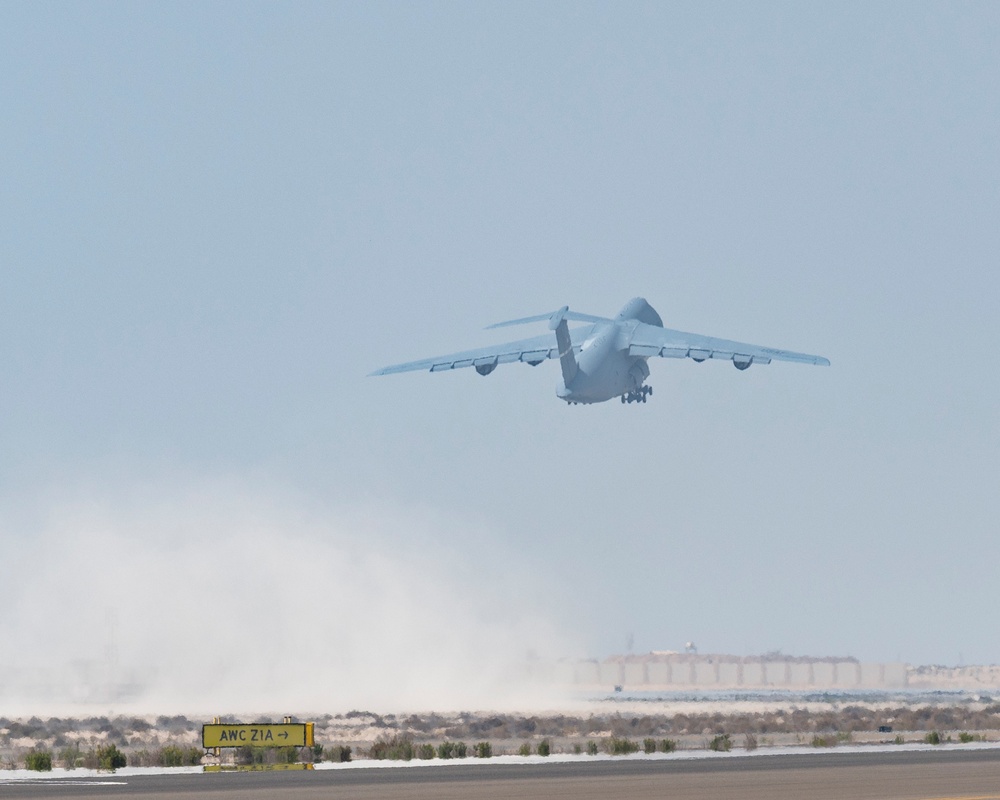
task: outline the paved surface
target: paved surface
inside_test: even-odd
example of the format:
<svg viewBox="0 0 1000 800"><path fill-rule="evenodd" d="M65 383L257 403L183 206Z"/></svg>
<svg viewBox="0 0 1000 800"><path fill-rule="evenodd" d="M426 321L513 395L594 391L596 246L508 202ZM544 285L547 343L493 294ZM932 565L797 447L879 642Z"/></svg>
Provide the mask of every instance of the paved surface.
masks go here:
<svg viewBox="0 0 1000 800"><path fill-rule="evenodd" d="M296 800L447 800L519 798L628 798L632 800L717 800L721 799L776 800L1000 800L1000 754L999 750L855 754L777 755L689 760L627 760L520 765L480 764L390 769L321 770L305 772L132 776L111 775L90 779L49 779L29 783L0 781L0 798L73 798L79 800L143 797L159 800L289 798Z"/></svg>

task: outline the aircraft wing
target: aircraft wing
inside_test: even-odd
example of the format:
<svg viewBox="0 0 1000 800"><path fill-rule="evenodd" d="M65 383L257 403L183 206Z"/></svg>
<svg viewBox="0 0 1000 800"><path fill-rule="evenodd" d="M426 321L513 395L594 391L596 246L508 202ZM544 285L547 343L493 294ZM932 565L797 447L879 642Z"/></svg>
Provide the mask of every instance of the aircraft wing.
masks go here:
<svg viewBox="0 0 1000 800"><path fill-rule="evenodd" d="M559 354L555 335L551 333L541 336L410 362L385 367L375 371L370 375L384 375L408 371L427 370L434 372L475 366L481 374L487 374L500 364L524 362L535 365L546 359L559 359ZM570 332L574 347L574 351L578 352L585 336L592 326L586 326Z"/></svg>
<svg viewBox="0 0 1000 800"><path fill-rule="evenodd" d="M633 331L629 340L629 355L679 358L689 357L699 362L708 358L732 361L741 370L753 364L766 364L773 360L779 360L829 366L830 362L824 357L771 348L658 327L639 322Z"/></svg>

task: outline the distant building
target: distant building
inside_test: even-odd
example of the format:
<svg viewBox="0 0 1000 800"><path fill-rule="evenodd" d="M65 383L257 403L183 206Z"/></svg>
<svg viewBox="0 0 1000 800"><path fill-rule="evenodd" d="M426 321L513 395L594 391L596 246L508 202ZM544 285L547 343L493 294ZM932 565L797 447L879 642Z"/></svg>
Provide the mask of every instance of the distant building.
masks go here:
<svg viewBox="0 0 1000 800"><path fill-rule="evenodd" d="M908 686L909 667L902 663L863 663L851 657L796 657L775 653L758 656L738 656L726 654L699 654L695 651L683 652L657 651L642 655L618 655L602 660L585 660L561 663L557 669L557 682L579 689L601 691L618 685L628 689L657 691L695 689L728 690L743 689L839 690L860 689L901 689Z"/></svg>

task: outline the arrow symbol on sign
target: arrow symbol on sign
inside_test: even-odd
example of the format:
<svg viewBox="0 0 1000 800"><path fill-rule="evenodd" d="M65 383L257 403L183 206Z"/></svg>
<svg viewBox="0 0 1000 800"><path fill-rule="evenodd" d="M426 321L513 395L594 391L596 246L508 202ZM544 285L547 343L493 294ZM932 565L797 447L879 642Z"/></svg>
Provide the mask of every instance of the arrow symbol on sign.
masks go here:
<svg viewBox="0 0 1000 800"><path fill-rule="evenodd" d="M285 731L281 733L280 732L279 736L284 739L287 739L289 735L287 731Z"/></svg>

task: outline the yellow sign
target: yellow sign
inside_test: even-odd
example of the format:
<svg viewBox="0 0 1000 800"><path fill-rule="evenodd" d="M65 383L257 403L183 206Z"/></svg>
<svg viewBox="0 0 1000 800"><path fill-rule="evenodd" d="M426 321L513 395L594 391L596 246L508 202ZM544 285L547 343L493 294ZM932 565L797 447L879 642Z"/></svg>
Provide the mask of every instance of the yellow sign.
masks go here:
<svg viewBox="0 0 1000 800"><path fill-rule="evenodd" d="M251 746L255 747L312 746L314 742L314 723L257 724L203 724L203 748Z"/></svg>

